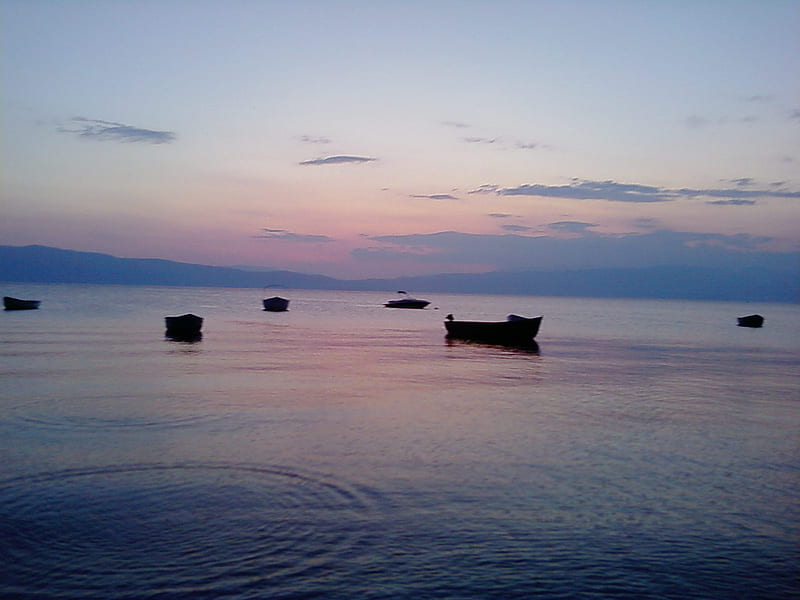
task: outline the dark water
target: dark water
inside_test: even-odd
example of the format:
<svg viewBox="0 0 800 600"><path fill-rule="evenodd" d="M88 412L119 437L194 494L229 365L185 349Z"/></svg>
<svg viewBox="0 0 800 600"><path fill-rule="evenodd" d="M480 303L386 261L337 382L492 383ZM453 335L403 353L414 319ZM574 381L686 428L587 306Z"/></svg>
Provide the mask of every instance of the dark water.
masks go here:
<svg viewBox="0 0 800 600"><path fill-rule="evenodd" d="M0 313L0 599L411 598L797 598L800 594L800 307L782 305L431 295L432 307L423 311L384 310L380 304L392 294L280 291L293 301L287 314L260 311L261 291L244 290L6 285L3 294L43 299L40 311ZM508 313L545 314L536 352L445 341L441 320L450 311L463 318L502 318ZM195 344L165 340L162 316L190 312L206 317L203 339ZM754 312L767 316L764 329L736 328L735 317Z"/></svg>

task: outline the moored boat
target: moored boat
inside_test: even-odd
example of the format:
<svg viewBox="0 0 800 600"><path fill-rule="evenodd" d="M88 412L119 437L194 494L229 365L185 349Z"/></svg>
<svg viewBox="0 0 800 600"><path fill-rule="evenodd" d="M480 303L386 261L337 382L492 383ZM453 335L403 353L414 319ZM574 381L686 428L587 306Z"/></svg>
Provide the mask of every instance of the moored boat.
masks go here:
<svg viewBox="0 0 800 600"><path fill-rule="evenodd" d="M280 312L288 310L289 300L281 297L275 296L276 297L267 298L263 300L263 307L265 311Z"/></svg>
<svg viewBox="0 0 800 600"><path fill-rule="evenodd" d="M429 301L420 299L413 298L407 295L407 292L403 291L399 291L397 292L405 297L387 301L383 306L390 308L400 308L419 309L423 309L431 303Z"/></svg>
<svg viewBox="0 0 800 600"><path fill-rule="evenodd" d="M41 301L37 300L27 300L4 296L3 301L5 310L31 310L39 308Z"/></svg>
<svg viewBox="0 0 800 600"><path fill-rule="evenodd" d="M543 316L529 318L516 315L509 315L505 321L494 322L476 321L456 321L451 313L444 322L448 338L452 338L484 342L493 344L516 345L531 344L538 333Z"/></svg>
<svg viewBox="0 0 800 600"><path fill-rule="evenodd" d="M173 339L195 341L200 338L203 318L192 314L186 314L178 316L165 316L166 336Z"/></svg>
<svg viewBox="0 0 800 600"><path fill-rule="evenodd" d="M743 327L759 328L763 326L764 321L764 317L757 314L743 316L737 318L738 326Z"/></svg>

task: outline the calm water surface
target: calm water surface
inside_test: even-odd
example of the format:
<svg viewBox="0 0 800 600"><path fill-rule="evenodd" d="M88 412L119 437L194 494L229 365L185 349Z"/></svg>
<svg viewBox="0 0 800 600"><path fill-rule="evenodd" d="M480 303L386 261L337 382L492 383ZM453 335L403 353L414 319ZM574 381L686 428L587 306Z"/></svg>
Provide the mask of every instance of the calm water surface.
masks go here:
<svg viewBox="0 0 800 600"><path fill-rule="evenodd" d="M40 311L0 312L0 597L6 599L279 599L688 598L798 598L800 553L800 306L782 305L419 294L433 301L427 310L391 310L380 306L394 294L280 290L292 303L287 314L260 311L260 290L5 284L3 294L43 299ZM536 352L445 341L443 316L500 320L510 312L545 315ZM195 344L164 339L163 316L186 312L205 317L203 339ZM764 329L736 328L737 315L764 313Z"/></svg>

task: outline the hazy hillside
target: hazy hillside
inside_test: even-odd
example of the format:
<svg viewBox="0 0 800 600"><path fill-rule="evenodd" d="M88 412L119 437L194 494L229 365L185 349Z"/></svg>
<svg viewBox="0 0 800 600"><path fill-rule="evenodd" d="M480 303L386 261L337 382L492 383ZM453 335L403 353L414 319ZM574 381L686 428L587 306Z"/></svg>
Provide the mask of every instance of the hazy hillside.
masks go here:
<svg viewBox="0 0 800 600"><path fill-rule="evenodd" d="M262 272L243 271L238 269L191 264L158 259L135 259L119 258L104 254L73 251L41 246L0 246L0 280L24 282L85 283L135 285L198 286L217 287L263 287L267 285L301 288L339 289L341 282L321 275L310 275L284 271Z"/></svg>
<svg viewBox="0 0 800 600"><path fill-rule="evenodd" d="M270 286L303 289L391 290L404 289L421 292L488 293L557 296L655 298L787 302L800 302L800 264L794 267L779 264L759 269L716 269L670 266L635 269L608 269L508 272L500 271L482 274L446 274L388 279L340 280L324 276L282 271L259 272L154 259L126 259L103 254L72 251L40 246L0 246L0 281L20 282L229 287L259 287Z"/></svg>

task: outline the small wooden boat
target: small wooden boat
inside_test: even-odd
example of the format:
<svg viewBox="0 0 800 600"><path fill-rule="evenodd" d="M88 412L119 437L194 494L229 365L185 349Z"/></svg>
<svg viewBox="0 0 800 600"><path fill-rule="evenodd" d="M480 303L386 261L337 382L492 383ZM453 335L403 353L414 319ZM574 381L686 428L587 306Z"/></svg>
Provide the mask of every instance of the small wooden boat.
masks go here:
<svg viewBox="0 0 800 600"><path fill-rule="evenodd" d="M423 309L431 303L428 301L414 298L407 296L407 292L403 291L399 291L397 292L405 297L387 301L384 306L390 308Z"/></svg>
<svg viewBox="0 0 800 600"><path fill-rule="evenodd" d="M757 314L750 315L737 318L738 326L742 327L759 328L763 326L764 321L764 317Z"/></svg>
<svg viewBox="0 0 800 600"><path fill-rule="evenodd" d="M263 307L265 311L280 312L288 310L289 300L281 297L276 296L269 298L263 300Z"/></svg>
<svg viewBox="0 0 800 600"><path fill-rule="evenodd" d="M193 314L185 314L178 316L169 316L165 317L166 331L166 336L173 339L188 340L195 340L200 338L203 319Z"/></svg>
<svg viewBox="0 0 800 600"><path fill-rule="evenodd" d="M453 319L453 315L449 314L444 322L448 338L452 338L506 345L523 345L532 343L538 332L543 316L528 318L515 315L509 315L506 321L494 322L468 321L457 321Z"/></svg>
<svg viewBox="0 0 800 600"><path fill-rule="evenodd" d="M3 301L5 310L29 310L38 309L41 301L37 300L26 300L5 296L4 295Z"/></svg>

